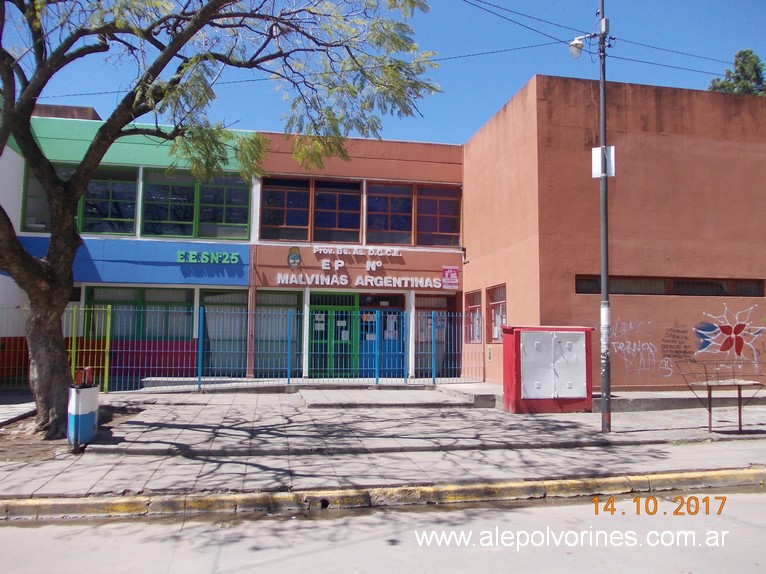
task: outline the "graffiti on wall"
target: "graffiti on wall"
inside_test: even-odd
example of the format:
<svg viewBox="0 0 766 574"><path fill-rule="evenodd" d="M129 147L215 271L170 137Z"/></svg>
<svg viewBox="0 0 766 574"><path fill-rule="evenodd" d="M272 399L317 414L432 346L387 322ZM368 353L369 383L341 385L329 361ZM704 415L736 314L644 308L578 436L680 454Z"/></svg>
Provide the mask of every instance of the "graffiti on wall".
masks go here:
<svg viewBox="0 0 766 574"><path fill-rule="evenodd" d="M613 368L620 368L630 385L639 382L649 383L652 378L670 379L679 376L679 364L700 361L706 359L757 364L760 353L766 351L766 327L760 326L754 319L757 306L753 305L737 312L724 304L721 313L701 311L704 319L697 323L676 320L672 325L661 324L651 320L632 321L619 318L612 323L610 347Z"/></svg>
<svg viewBox="0 0 766 574"><path fill-rule="evenodd" d="M652 373L657 371L659 364L658 350L656 345L652 340L654 336L654 329L651 321L643 321L633 322L619 319L611 325L612 338L611 343L611 354L624 365L626 372L643 373Z"/></svg>
<svg viewBox="0 0 766 574"><path fill-rule="evenodd" d="M764 328L754 327L751 318L756 305L735 313L724 304L724 312L719 315L704 313L710 320L701 322L696 325L694 330L699 342L697 354L706 354L723 355L725 360L736 362L757 362L759 353L756 347L758 340L764 332Z"/></svg>

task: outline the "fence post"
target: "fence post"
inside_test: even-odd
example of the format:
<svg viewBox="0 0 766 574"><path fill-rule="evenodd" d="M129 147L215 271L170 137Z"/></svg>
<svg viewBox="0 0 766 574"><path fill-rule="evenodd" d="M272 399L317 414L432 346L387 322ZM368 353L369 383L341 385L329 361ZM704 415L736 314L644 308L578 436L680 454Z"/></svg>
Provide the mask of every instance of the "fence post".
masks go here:
<svg viewBox="0 0 766 574"><path fill-rule="evenodd" d="M77 340L77 322L78 306L74 305L71 309L65 309L64 314L69 314L70 324L70 339L69 348L71 359L70 363L71 377L74 379L77 368L77 355L78 351Z"/></svg>
<svg viewBox="0 0 766 574"><path fill-rule="evenodd" d="M104 390L105 394L109 392L109 380L110 358L111 328L112 305L108 305L106 309L106 322L104 360L104 375L103 380Z"/></svg>
<svg viewBox="0 0 766 574"><path fill-rule="evenodd" d="M437 312L433 310L431 314L432 322L431 336L432 354L431 366L432 368L432 380L433 384L436 384L437 356Z"/></svg>
<svg viewBox="0 0 766 574"><path fill-rule="evenodd" d="M293 349L292 347L293 331L294 309L288 309L288 324L287 347L287 385L291 384L292 358Z"/></svg>
<svg viewBox="0 0 766 574"><path fill-rule="evenodd" d="M378 308L375 312L375 338L374 347L375 351L374 355L375 375L375 383L377 386L380 382L380 377L381 367L380 363L381 359L381 349L383 340L381 334L381 313Z"/></svg>
<svg viewBox="0 0 766 574"><path fill-rule="evenodd" d="M201 391L202 386L203 366L204 340L203 333L204 333L205 311L204 307L200 306L199 310L198 333L198 351L197 363L198 379L197 390Z"/></svg>
<svg viewBox="0 0 766 574"><path fill-rule="evenodd" d="M409 344L410 331L409 326L409 311L403 311L401 316L402 324L402 349L403 381L406 385L409 377L409 365L410 361Z"/></svg>

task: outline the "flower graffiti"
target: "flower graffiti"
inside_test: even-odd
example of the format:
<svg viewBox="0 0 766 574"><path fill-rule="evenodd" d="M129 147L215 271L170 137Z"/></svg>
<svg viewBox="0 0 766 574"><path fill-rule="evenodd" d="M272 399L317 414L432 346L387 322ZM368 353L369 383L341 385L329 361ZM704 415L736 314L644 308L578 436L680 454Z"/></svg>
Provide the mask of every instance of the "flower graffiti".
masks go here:
<svg viewBox="0 0 766 574"><path fill-rule="evenodd" d="M725 304L723 315L704 314L714 322L702 322L696 325L694 329L699 342L699 347L697 353L706 353L725 354L727 359L731 359L735 361L743 361L747 360L757 362L758 354L755 345L756 340L763 334L764 328L753 328L750 318L756 305L736 313L732 312Z"/></svg>

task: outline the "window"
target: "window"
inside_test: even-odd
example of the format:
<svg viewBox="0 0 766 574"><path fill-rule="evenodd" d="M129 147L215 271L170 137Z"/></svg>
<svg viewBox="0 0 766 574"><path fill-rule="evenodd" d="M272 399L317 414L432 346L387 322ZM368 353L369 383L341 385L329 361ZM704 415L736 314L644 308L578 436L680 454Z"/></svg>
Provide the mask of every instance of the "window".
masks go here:
<svg viewBox="0 0 766 574"><path fill-rule="evenodd" d="M205 183L200 186L199 227L198 237L214 238L248 239L248 229L250 198L250 190L239 177L216 177L209 183Z"/></svg>
<svg viewBox="0 0 766 574"><path fill-rule="evenodd" d="M93 176L80 202L78 212L78 230L84 233L100 233L135 234L137 179L137 169L100 167ZM40 183L30 172L28 177L24 202L24 231L50 232L50 216L45 191ZM59 176L65 179L71 176L74 166L62 165L56 168Z"/></svg>
<svg viewBox="0 0 766 574"><path fill-rule="evenodd" d="M446 246L459 246L460 224L460 201L461 193L459 188L423 187L417 187L417 245Z"/></svg>
<svg viewBox="0 0 766 574"><path fill-rule="evenodd" d="M465 294L465 343L482 343L481 331L482 327L481 314L481 291L477 291Z"/></svg>
<svg viewBox="0 0 766 574"><path fill-rule="evenodd" d="M764 297L764 280L684 278L609 277L609 292L613 294L638 295L712 296L755 297ZM600 276L575 276L575 291L579 294L600 294Z"/></svg>
<svg viewBox="0 0 766 574"><path fill-rule="evenodd" d="M262 189L261 214L261 237L265 239L278 239L308 241L308 234L310 199L310 180L275 179L268 178L263 180Z"/></svg>
<svg viewBox="0 0 766 574"><path fill-rule="evenodd" d="M359 243L361 239L362 187L359 181L336 181L313 179L264 178L262 182L260 221L260 238L269 240ZM366 244L445 246L458 246L460 239L461 189L452 187L420 186L396 183L369 183L366 192Z"/></svg>
<svg viewBox="0 0 766 574"><path fill-rule="evenodd" d="M313 239L317 241L340 242L359 242L360 235L361 190L359 182L339 182L315 181L314 208L314 232Z"/></svg>
<svg viewBox="0 0 766 574"><path fill-rule="evenodd" d="M145 177L143 203L143 234L154 236L172 236L229 239L244 239L248 237L250 189L241 179L234 177L219 177L208 183L201 184L188 175L174 174L147 173Z"/></svg>
<svg viewBox="0 0 766 574"><path fill-rule="evenodd" d="M50 232L50 213L45 191L42 185L27 167L27 179L24 199L23 230L34 232Z"/></svg>
<svg viewBox="0 0 766 574"><path fill-rule="evenodd" d="M191 176L181 175L147 174L144 186L143 209L143 234L150 235L193 236L194 224L195 192L194 180Z"/></svg>
<svg viewBox="0 0 766 574"><path fill-rule="evenodd" d="M79 222L80 231L84 233L102 233L135 234L137 175L135 170L99 169L87 187L81 206Z"/></svg>
<svg viewBox="0 0 766 574"><path fill-rule="evenodd" d="M488 325L490 329L488 336L488 341L494 342L498 342L502 341L502 326L506 324L506 293L505 284L487 289L486 293L487 297Z"/></svg>
<svg viewBox="0 0 766 574"><path fill-rule="evenodd" d="M143 289L144 307L144 336L149 339L170 340L192 339L194 295L192 290L174 289Z"/></svg>
<svg viewBox="0 0 766 574"><path fill-rule="evenodd" d="M163 340L190 340L193 335L193 312L194 292L190 289L174 289L111 287L91 287L86 290L86 306L99 306L93 312L95 316L105 312L102 307L112 304L112 335L115 340L148 339ZM100 330L107 322L103 320L94 320L88 323ZM93 332L91 336L104 336L102 332Z"/></svg>
<svg viewBox="0 0 766 574"><path fill-rule="evenodd" d="M412 243L412 187L408 185L369 185L367 189L368 194L367 203L367 243L396 244L404 244L408 245Z"/></svg>

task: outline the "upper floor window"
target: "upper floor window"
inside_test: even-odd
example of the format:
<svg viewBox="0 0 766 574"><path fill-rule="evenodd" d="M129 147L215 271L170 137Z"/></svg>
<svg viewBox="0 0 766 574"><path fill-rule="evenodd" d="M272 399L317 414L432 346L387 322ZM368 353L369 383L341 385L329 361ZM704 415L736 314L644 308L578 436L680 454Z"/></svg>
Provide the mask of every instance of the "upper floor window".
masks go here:
<svg viewBox="0 0 766 574"><path fill-rule="evenodd" d="M310 198L310 180L268 178L263 180L261 200L261 237L265 239L308 240Z"/></svg>
<svg viewBox="0 0 766 574"><path fill-rule="evenodd" d="M241 239L246 239L249 235L250 188L239 177L219 177L208 183L197 182L189 175L181 174L147 173L145 177L143 200L143 227L142 231L143 235Z"/></svg>
<svg viewBox="0 0 766 574"><path fill-rule="evenodd" d="M261 239L358 243L362 240L360 223L364 215L366 226L366 243L375 244L442 246L458 246L460 241L461 189L456 187L393 183L369 183L366 187L366 208L363 209L361 183L356 181L336 181L313 179L265 178L262 183L261 206Z"/></svg>
<svg viewBox="0 0 766 574"><path fill-rule="evenodd" d="M186 175L167 175L163 173L147 173L145 177L143 203L143 235L150 235L192 236L194 228L195 188L193 177Z"/></svg>
<svg viewBox="0 0 766 574"><path fill-rule="evenodd" d="M131 234L135 233L136 202L137 192L137 169L132 168L99 167L90 181L78 207L78 231L85 233L102 233ZM22 228L26 231L49 232L51 223L49 209L45 191L39 181L29 172L24 200L24 220ZM74 169L72 165L57 166L57 172L62 179L68 178Z"/></svg>
<svg viewBox="0 0 766 574"><path fill-rule="evenodd" d="M314 213L314 232L313 239L317 241L340 242L360 242L361 187L359 182L336 182L319 180L315 182Z"/></svg>
<svg viewBox="0 0 766 574"><path fill-rule="evenodd" d="M199 198L199 227L198 236L208 238L220 238L247 239L249 235L248 227L250 207L250 187L245 185L241 178L232 176L224 177L215 177L211 182L201 184Z"/></svg>
<svg viewBox="0 0 766 574"><path fill-rule="evenodd" d="M250 188L240 177L222 176L205 183L194 180L190 175L147 172L144 176L144 186L142 198L142 234L150 236L172 236L229 239L245 239L249 238ZM138 168L101 166L96 171L88 185L78 207L78 230L83 233L135 234L138 205ZM24 231L50 231L50 217L45 191L36 179L30 175L27 183L24 204ZM56 170L63 179L69 178L74 166L59 166Z"/></svg>
<svg viewBox="0 0 766 574"><path fill-rule="evenodd" d="M412 241L412 185L386 185L370 184L367 189L367 243L396 244L410 245Z"/></svg>
<svg viewBox="0 0 766 574"><path fill-rule="evenodd" d="M137 184L137 170L99 169L89 184L80 207L79 227L81 232L88 233L102 233L135 234L135 227Z"/></svg>
<svg viewBox="0 0 766 574"><path fill-rule="evenodd" d="M458 246L460 238L460 205L461 193L459 188L437 187L431 187L419 186L417 190L417 245L450 246Z"/></svg>

